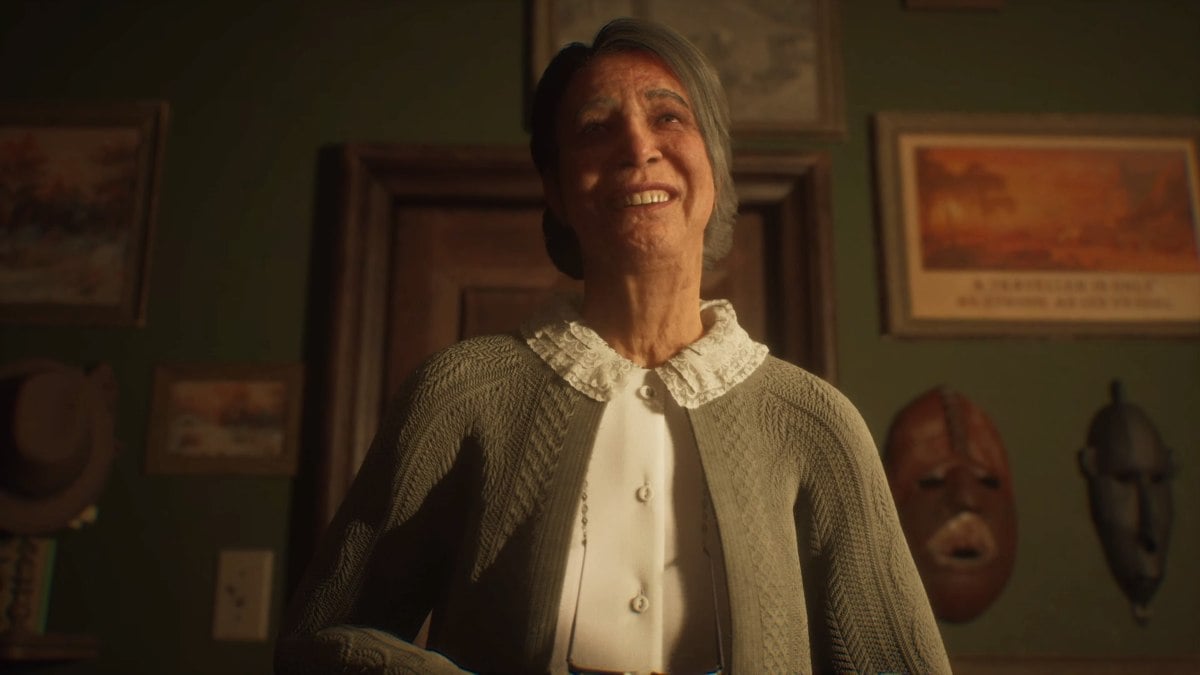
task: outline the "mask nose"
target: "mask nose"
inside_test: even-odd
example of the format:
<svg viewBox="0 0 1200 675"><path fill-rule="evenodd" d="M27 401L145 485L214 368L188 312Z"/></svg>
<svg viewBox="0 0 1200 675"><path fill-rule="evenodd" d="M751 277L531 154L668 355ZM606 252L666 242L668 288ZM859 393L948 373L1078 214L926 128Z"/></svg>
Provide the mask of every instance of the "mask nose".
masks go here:
<svg viewBox="0 0 1200 675"><path fill-rule="evenodd" d="M1152 487L1147 480L1138 480L1138 543L1144 551L1152 555L1157 554L1161 543L1156 533L1156 525L1158 518L1152 494Z"/></svg>
<svg viewBox="0 0 1200 675"><path fill-rule="evenodd" d="M960 466L952 469L948 472L946 478L953 504L959 510L974 512L979 512L979 498L977 484L978 480L969 467Z"/></svg>

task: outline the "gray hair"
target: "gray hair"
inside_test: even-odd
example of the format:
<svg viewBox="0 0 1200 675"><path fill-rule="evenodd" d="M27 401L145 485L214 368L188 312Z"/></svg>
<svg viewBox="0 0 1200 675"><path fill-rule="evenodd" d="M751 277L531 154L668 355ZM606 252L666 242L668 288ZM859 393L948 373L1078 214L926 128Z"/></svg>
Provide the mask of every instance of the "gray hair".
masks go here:
<svg viewBox="0 0 1200 675"><path fill-rule="evenodd" d="M660 58L680 81L692 101L697 122L713 172L716 193L713 211L705 230L703 261L707 269L726 255L732 246L732 232L738 204L731 171L731 150L728 103L716 72L698 48L673 29L647 20L621 18L609 22L599 31L590 47L578 42L568 45L558 52L545 69L536 89L531 110L531 153L537 169L543 176L558 169L558 151L556 125L558 109L573 76L598 55L627 51L645 51ZM543 230L547 252L558 269L575 279L583 279L582 254L574 231L547 208L543 214Z"/></svg>

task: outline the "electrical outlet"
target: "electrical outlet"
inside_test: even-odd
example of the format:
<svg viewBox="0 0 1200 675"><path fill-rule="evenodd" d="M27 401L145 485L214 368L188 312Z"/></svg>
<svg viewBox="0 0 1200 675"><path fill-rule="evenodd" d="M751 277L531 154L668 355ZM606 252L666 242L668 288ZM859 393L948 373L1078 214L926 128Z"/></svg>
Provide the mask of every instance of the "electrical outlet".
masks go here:
<svg viewBox="0 0 1200 675"><path fill-rule="evenodd" d="M228 549L219 551L217 581L214 606L213 637L218 640L249 641L265 641L268 637L272 574L274 563L274 551L267 549L252 549L236 550Z"/></svg>

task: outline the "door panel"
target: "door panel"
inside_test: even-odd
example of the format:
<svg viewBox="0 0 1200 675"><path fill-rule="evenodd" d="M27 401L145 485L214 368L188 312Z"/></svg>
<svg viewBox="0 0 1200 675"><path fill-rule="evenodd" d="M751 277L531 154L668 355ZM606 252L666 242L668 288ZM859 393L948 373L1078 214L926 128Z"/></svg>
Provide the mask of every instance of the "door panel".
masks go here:
<svg viewBox="0 0 1200 675"><path fill-rule="evenodd" d="M541 230L542 186L524 148L348 145L325 157L318 179L318 217L315 225L306 357L311 385L307 390L302 469L296 483L293 569L303 569L315 537L336 510L377 428L382 408L415 366L429 354L468 336L513 330L551 292L579 287L554 269L543 249ZM734 162L734 176L741 204L732 253L704 277L702 296L730 298L746 331L777 355L828 379L834 379L828 164L825 154L742 154Z"/></svg>

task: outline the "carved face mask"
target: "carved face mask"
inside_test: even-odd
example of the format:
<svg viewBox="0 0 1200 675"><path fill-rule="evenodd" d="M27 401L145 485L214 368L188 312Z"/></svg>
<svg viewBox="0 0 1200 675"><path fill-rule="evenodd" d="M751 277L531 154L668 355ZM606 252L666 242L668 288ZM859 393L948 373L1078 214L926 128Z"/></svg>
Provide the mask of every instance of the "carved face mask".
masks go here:
<svg viewBox="0 0 1200 675"><path fill-rule="evenodd" d="M966 622L978 616L999 596L1013 570L1016 546L1016 517L1009 465L1001 439L988 415L964 396L943 387L927 391L908 404L894 419L885 450L885 465L904 531L936 617L945 621Z"/></svg>
<svg viewBox="0 0 1200 675"><path fill-rule="evenodd" d="M1087 481L1093 521L1103 546L1110 569L1124 593L1130 600L1135 618L1140 623L1145 623L1150 615L1148 604L1163 579L1173 508L1169 481L1172 473L1170 452L1163 444L1156 429L1141 409L1124 401L1119 381L1112 384L1112 402L1096 413L1089 429L1086 446L1079 453L1080 467Z"/></svg>

